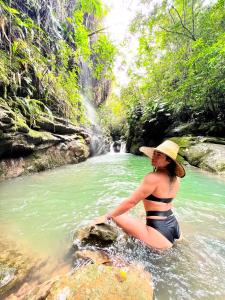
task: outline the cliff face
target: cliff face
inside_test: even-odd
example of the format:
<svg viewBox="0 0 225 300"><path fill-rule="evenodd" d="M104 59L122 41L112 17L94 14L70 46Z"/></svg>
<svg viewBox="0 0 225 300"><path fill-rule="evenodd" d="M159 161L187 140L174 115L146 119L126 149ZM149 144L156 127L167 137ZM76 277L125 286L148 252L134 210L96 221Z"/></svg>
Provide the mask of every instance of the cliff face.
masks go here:
<svg viewBox="0 0 225 300"><path fill-rule="evenodd" d="M102 40L106 40L112 51L108 54L113 54L114 49L105 36L95 34L104 14L104 9L100 1L78 1L36 0L32 1L24 0L0 1L0 133L1 141L0 162L2 178L6 178L21 174L53 167L65 163L77 162L87 158L90 152L91 132L88 128L90 124L86 116L84 104L81 95L81 80L84 64L87 64L91 95L91 99L95 101L96 105L104 101L110 87L110 76L105 75L110 73L113 60L103 56L104 50ZM43 167L37 167L37 156L48 157L48 153L52 158L39 163ZM18 172L14 172L14 167L22 162L23 167Z"/></svg>

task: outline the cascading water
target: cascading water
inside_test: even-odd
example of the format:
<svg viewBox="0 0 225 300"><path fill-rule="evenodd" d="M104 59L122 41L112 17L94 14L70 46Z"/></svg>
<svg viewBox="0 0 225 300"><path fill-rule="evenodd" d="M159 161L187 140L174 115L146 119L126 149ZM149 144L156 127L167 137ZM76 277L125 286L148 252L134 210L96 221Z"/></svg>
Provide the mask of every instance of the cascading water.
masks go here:
<svg viewBox="0 0 225 300"><path fill-rule="evenodd" d="M80 78L79 80L80 84L83 94L83 104L85 107L86 111L86 115L90 123L91 145L90 143L91 156L103 154L110 151L110 147L108 142L104 136L100 127L98 124L98 120L95 107L94 106L93 101L90 100L93 99L91 76L90 71L86 62L82 61L80 64Z"/></svg>
<svg viewBox="0 0 225 300"><path fill-rule="evenodd" d="M126 153L126 142L124 141L119 140L112 142L110 145L110 153Z"/></svg>
<svg viewBox="0 0 225 300"><path fill-rule="evenodd" d="M121 153L126 153L126 142L121 142L120 154Z"/></svg>

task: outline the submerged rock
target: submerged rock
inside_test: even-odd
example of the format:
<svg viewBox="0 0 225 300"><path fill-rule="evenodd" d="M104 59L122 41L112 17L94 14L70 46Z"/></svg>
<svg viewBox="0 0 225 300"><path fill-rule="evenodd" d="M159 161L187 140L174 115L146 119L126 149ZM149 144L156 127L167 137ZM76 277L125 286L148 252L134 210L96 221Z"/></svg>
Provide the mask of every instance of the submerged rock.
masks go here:
<svg viewBox="0 0 225 300"><path fill-rule="evenodd" d="M77 251L76 250L75 255L78 259L82 259L87 260L93 262L91 263L102 264L109 263L110 261L110 259L106 252L102 251L94 251L88 250L84 250L82 251Z"/></svg>
<svg viewBox="0 0 225 300"><path fill-rule="evenodd" d="M9 295L12 290L15 290L21 286L25 281L33 272L36 267L38 269L43 261L40 261L36 258L32 258L24 249L20 249L13 241L1 236L0 243L0 250L1 248L0 255L0 298L3 299Z"/></svg>

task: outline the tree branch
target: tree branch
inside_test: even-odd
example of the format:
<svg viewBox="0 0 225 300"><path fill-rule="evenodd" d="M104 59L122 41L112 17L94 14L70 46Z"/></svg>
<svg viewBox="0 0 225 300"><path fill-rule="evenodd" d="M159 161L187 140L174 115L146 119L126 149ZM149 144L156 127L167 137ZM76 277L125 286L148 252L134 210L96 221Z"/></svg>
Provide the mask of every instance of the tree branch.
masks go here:
<svg viewBox="0 0 225 300"><path fill-rule="evenodd" d="M195 23L194 20L195 22L194 17L194 0L192 0L192 33L194 37L195 29Z"/></svg>
<svg viewBox="0 0 225 300"><path fill-rule="evenodd" d="M171 33L185 36L189 38L193 39L192 35L187 34L183 32L180 32L169 30L161 26L158 27L165 31Z"/></svg>
<svg viewBox="0 0 225 300"><path fill-rule="evenodd" d="M183 5L182 9L183 7L183 14L184 24L186 24L186 17L185 4L186 0L183 0L182 4L183 3L182 7Z"/></svg>
<svg viewBox="0 0 225 300"><path fill-rule="evenodd" d="M182 26L190 35L188 36L192 38L190 39L196 40L196 39L192 32L187 28L183 22L183 21L179 13L175 7L173 5L172 7L175 11L176 12Z"/></svg>
<svg viewBox="0 0 225 300"><path fill-rule="evenodd" d="M173 22L174 25L175 23L175 21L171 13L171 10L169 8L169 14Z"/></svg>
<svg viewBox="0 0 225 300"><path fill-rule="evenodd" d="M103 31L109 27L104 27L106 28L102 28L90 33L89 35L88 33L88 37L90 37L98 33Z"/></svg>

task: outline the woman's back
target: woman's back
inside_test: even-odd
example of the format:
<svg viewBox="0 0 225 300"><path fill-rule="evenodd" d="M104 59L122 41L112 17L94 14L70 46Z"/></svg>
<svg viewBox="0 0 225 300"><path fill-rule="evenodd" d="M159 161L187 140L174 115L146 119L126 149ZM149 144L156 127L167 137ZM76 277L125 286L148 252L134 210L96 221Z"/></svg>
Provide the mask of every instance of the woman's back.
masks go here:
<svg viewBox="0 0 225 300"><path fill-rule="evenodd" d="M149 176L149 189L152 190L151 186L151 182L154 181L154 189L149 195L149 197L144 198L144 205L146 210L159 210L161 211L170 209L172 206L172 199L175 198L177 192L179 188L179 182L177 177L170 178L167 173L168 172L156 171L158 172L150 173ZM148 198L150 199L145 199ZM168 199L167 201L165 200Z"/></svg>

